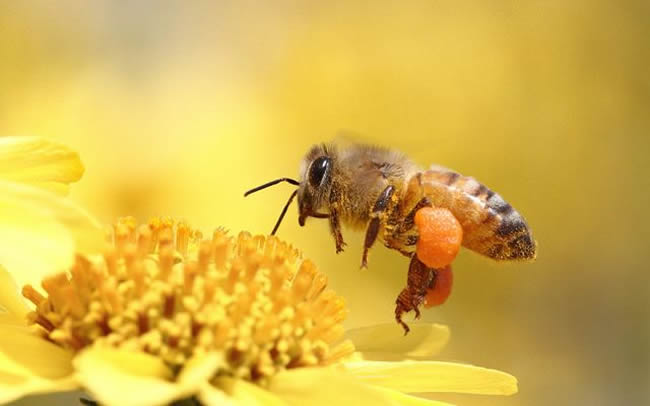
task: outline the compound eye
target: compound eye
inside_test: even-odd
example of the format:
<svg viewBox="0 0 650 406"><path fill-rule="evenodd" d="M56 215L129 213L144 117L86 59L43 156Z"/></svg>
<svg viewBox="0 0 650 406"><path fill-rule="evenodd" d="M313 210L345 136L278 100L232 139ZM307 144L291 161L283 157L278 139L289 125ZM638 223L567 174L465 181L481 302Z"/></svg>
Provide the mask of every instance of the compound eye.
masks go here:
<svg viewBox="0 0 650 406"><path fill-rule="evenodd" d="M331 161L329 157L318 157L311 165L309 171L309 182L311 186L316 187L320 186L320 185L329 169Z"/></svg>

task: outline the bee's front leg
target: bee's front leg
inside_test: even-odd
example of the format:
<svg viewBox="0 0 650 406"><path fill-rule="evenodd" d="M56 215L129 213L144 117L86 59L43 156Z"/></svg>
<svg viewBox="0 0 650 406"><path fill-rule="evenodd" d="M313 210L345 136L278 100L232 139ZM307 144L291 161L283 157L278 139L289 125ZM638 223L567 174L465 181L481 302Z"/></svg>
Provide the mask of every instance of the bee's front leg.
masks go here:
<svg viewBox="0 0 650 406"><path fill-rule="evenodd" d="M371 219L367 229L365 237L363 254L362 255L361 268L367 267L367 262L368 252L376 240L380 226L381 216L387 208L396 189L392 185L388 185L381 193L375 203L372 211L370 215Z"/></svg>
<svg viewBox="0 0 650 406"><path fill-rule="evenodd" d="M330 230L335 240L336 250L337 254L343 251L346 244L343 239L341 231L341 227L339 215L339 192L337 189L333 189L330 194L329 199L329 218Z"/></svg>
<svg viewBox="0 0 650 406"><path fill-rule="evenodd" d="M333 207L330 210L329 218L330 228L331 232L334 237L336 246L336 252L337 254L343 251L344 247L346 244L343 239L341 231L341 227L338 212L338 210Z"/></svg>

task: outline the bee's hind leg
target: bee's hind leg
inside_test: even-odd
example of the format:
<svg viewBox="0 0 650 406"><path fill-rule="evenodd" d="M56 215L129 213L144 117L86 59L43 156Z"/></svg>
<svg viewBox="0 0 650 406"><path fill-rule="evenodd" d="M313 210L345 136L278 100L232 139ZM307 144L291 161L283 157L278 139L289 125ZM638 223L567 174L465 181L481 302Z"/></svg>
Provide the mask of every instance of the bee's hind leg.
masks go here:
<svg viewBox="0 0 650 406"><path fill-rule="evenodd" d="M415 253L412 255L407 278L407 286L401 291L396 300L395 316L396 320L404 329L406 335L410 329L402 319L402 315L412 310L416 312L416 318L419 318L419 307L424 301L428 289L430 289L435 282L436 273L434 269L429 268L418 259Z"/></svg>
<svg viewBox="0 0 650 406"><path fill-rule="evenodd" d="M419 210L425 207L431 207L432 203L427 197L423 197L411 210L404 218L400 223L396 229L396 234L400 234L405 233L412 229L414 225L414 218L418 210Z"/></svg>
<svg viewBox="0 0 650 406"><path fill-rule="evenodd" d="M376 240L380 226L381 217L388 207L395 190L393 186L389 184L381 193L375 203L371 215L371 219L366 232L361 264L361 268L367 267L368 252Z"/></svg>
<svg viewBox="0 0 650 406"><path fill-rule="evenodd" d="M404 217L397 211L391 214L392 218L387 221L394 225L392 233L389 237L385 238L385 243L386 247L393 249L410 258L413 254L414 248L418 240L418 234L414 227L414 217L418 210L425 207L431 207L432 203L427 197L423 197Z"/></svg>

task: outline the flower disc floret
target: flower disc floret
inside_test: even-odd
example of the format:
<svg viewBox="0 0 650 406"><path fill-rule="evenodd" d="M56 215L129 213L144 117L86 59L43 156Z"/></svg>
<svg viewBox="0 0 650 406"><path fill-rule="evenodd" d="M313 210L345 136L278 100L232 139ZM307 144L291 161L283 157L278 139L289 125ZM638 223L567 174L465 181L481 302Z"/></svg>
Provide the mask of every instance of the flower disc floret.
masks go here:
<svg viewBox="0 0 650 406"><path fill-rule="evenodd" d="M112 248L99 258L79 256L70 272L59 273L42 280L43 293L27 284L22 294L37 306L28 317L40 335L62 347L77 352L90 345L141 351L160 357L174 371L179 371L187 361L203 354L219 352L223 359L216 376L230 376L264 384L273 375L285 369L332 364L355 350L349 341L340 342L344 332L341 324L347 313L343 299L327 288L327 279L310 260L302 260L298 250L274 237L256 236L241 232L235 239L219 228L209 240L183 223L176 224L168 219L155 219L139 227L131 217L119 221L108 235Z"/></svg>

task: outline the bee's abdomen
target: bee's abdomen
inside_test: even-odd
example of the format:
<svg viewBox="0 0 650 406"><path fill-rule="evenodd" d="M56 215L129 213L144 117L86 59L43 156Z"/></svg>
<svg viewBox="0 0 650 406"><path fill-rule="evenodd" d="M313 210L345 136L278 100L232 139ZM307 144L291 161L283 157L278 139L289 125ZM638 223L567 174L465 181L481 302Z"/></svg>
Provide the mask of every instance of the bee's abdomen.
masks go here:
<svg viewBox="0 0 650 406"><path fill-rule="evenodd" d="M417 182L411 182L411 187L418 185L422 194L426 196L433 202L434 206L448 208L461 223L464 232L463 246L494 259L499 260L523 260L534 259L536 255L536 244L526 220L508 203L499 195L471 177L467 177L446 169L436 168L416 174Z"/></svg>

